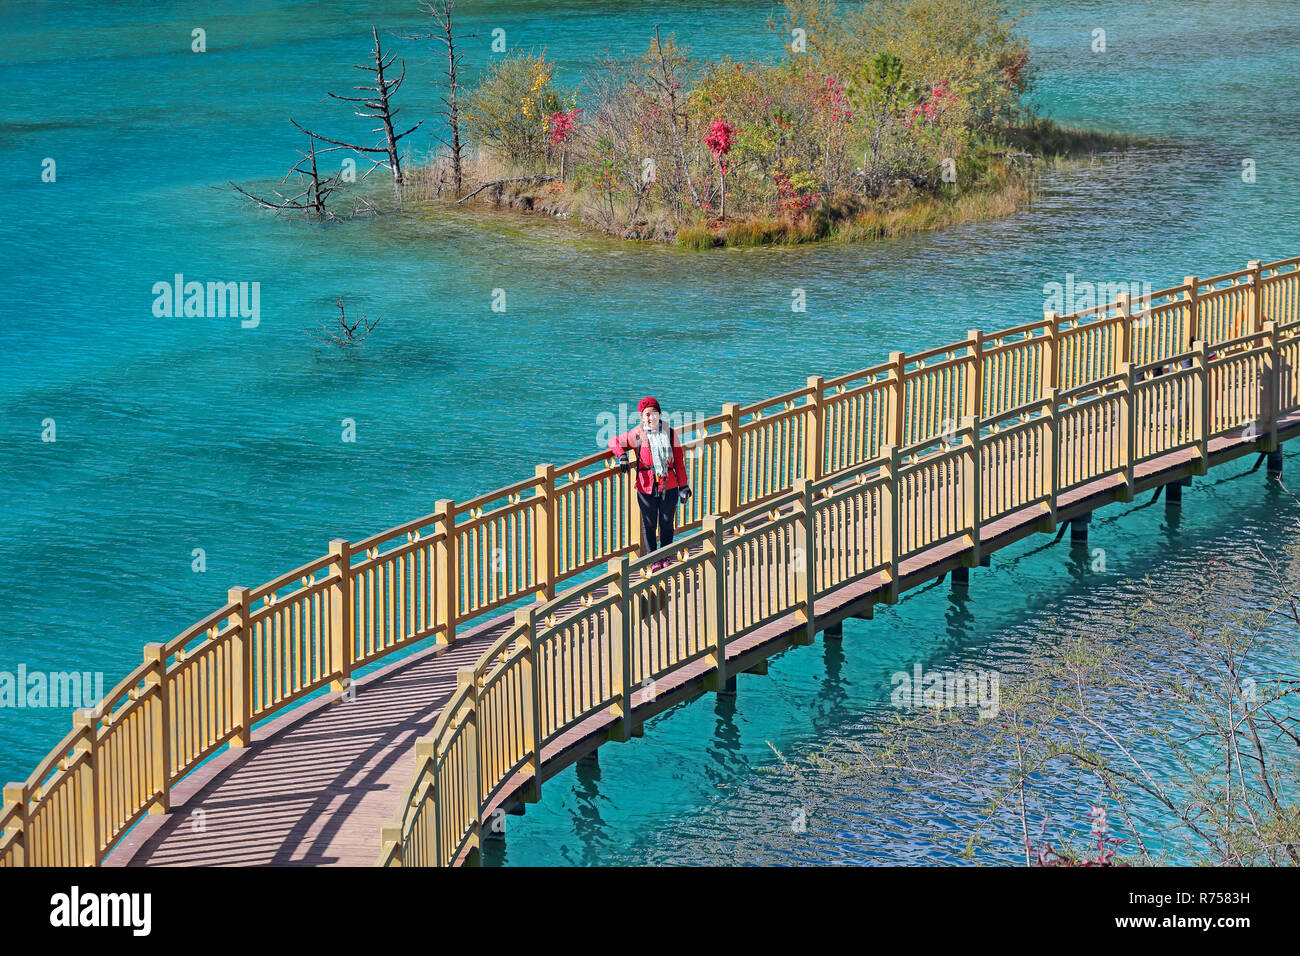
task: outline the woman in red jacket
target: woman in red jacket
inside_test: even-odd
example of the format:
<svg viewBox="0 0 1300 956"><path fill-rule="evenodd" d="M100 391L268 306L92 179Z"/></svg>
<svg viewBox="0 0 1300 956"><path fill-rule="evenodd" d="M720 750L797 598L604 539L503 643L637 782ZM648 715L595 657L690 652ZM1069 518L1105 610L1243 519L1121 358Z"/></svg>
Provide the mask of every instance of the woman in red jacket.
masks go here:
<svg viewBox="0 0 1300 956"><path fill-rule="evenodd" d="M637 469L636 484L638 503L641 511L643 552L648 555L659 547L670 544L673 538L676 503L688 501L691 496L682 445L674 429L662 421L660 405L654 397L647 396L637 404L642 423L630 431L610 439L609 448L624 470L635 463ZM655 571L670 563L662 559L651 567ZM633 453L630 459L623 456L629 452Z"/></svg>

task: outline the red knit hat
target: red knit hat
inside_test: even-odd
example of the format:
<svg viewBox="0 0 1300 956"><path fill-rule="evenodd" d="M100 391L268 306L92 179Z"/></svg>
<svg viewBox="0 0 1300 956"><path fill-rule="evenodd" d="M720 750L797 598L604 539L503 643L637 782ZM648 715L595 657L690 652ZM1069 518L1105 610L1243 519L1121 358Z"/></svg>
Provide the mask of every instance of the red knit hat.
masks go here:
<svg viewBox="0 0 1300 956"><path fill-rule="evenodd" d="M656 398L652 396L645 396L638 404L638 413L642 413L648 408L653 408L658 411L662 412L661 408Z"/></svg>

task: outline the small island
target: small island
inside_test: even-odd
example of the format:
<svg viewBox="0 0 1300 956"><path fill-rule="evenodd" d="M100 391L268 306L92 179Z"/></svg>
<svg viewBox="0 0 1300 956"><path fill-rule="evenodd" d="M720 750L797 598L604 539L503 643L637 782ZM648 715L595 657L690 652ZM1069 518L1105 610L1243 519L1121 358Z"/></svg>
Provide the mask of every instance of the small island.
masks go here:
<svg viewBox="0 0 1300 956"><path fill-rule="evenodd" d="M644 55L598 59L573 88L562 84L545 52L513 51L496 60L473 86L458 90L454 71L449 71L449 146L407 173L407 194L485 209L508 208L576 221L616 237L682 244L694 248L886 238L1011 214L1029 200L1038 168L1130 145L1126 137L1067 128L1035 115L1025 104L1034 79L1027 43L1015 32L1016 19L1002 2L902 0L845 5L825 0L787 0L769 29L787 38L785 55L776 61L724 59L698 63L676 39L655 33ZM454 38L448 30L445 46L455 57Z"/></svg>

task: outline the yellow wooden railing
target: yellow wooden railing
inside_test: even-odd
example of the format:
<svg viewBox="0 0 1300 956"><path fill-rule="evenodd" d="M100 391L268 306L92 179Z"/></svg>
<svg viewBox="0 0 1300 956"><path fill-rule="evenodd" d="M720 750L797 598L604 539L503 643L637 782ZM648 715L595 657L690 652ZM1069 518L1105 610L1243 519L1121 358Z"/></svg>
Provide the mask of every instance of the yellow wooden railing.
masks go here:
<svg viewBox="0 0 1300 956"><path fill-rule="evenodd" d="M91 710L76 713L72 731L22 783L6 784L0 816L0 865L96 865L145 813L167 811L174 783L223 746L244 747L255 724L325 687L346 687L355 669L426 640L453 643L458 629L531 601L462 681L431 734L417 744L418 765L397 823L385 829L382 862L441 864L456 861L477 843L481 812L514 774L538 771L541 748L585 717L609 708L629 715L632 688L704 657L724 675L726 643L794 610L808 617L813 599L866 574L896 574L899 560L946 539L978 536L979 522L1031 505L1050 510L1061 492L1179 447L1204 447L1209 438L1255 423L1266 444L1280 412L1298 407L1293 368L1300 300L1299 257L1162 290L1139 310L1124 300L911 355L892 353L889 362L746 406L728 404L722 413L683 428L694 497L685 509L681 561L653 575L645 557L628 562L637 521L630 480L602 451L561 467L538 465L533 477L466 502L439 501L433 513L357 542L333 541L327 554L254 590L233 587L225 605L169 642L145 645L143 662ZM673 618L633 615L633 597L676 593ZM1190 357L1193 367L1152 378L1156 365ZM557 596L558 584L591 573L592 580ZM1169 409L1186 407L1202 414L1167 422ZM1262 375L1273 385L1263 405L1254 384Z"/></svg>
<svg viewBox="0 0 1300 956"><path fill-rule="evenodd" d="M1055 526L1058 497L1082 485L1120 475L1130 496L1138 463L1193 448L1204 465L1210 439L1250 428L1257 448L1274 449L1279 415L1300 407L1300 385L1290 373L1300 353L1300 258L1162 289L1139 306L1127 299L993 333L971 332L965 341L908 356L893 352L888 363L745 407L729 405L694 434L704 451L691 477L708 517L695 511L667 569L651 570L657 554L629 561L607 542L608 570L562 594L516 611L512 625L470 666L458 671L458 685L430 734L416 742L416 766L393 822L382 829L380 865L453 865L478 848L487 813L506 786L538 796L544 750L587 718L608 711L611 739L627 739L635 691L704 659L716 687L727 679L727 648L756 629L793 614L811 640L816 599L869 576L879 575L896 597L901 561L960 538L967 561L979 561L981 527L1015 512L1040 512L1044 530ZM588 551L584 569L601 559Z"/></svg>

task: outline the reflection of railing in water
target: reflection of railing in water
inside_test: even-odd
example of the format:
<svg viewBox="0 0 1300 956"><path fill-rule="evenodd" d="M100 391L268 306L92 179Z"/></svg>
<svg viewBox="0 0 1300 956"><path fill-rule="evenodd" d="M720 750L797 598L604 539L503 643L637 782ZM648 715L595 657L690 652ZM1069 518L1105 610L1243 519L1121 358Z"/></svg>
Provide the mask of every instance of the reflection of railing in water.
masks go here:
<svg viewBox="0 0 1300 956"><path fill-rule="evenodd" d="M144 813L168 810L172 785L223 745L244 746L252 725L328 685L343 687L355 669L424 640L453 643L457 628L529 598L537 599L466 674L431 734L417 745L418 769L397 824L385 829L383 860L433 864L453 861L475 844L481 810L517 772L537 774L540 749L585 717L609 709L628 716L635 687L703 658L725 678L725 644L858 578L883 572L896 581L899 560L948 539L978 539L978 522L1037 504L1050 514L1056 495L1103 475L1132 475L1135 462L1180 448L1204 448L1209 438L1251 426L1267 441L1279 413L1300 405L1292 369L1300 311L1300 257L1163 290L1137 311L1126 300L965 340L833 379L810 378L804 388L748 406L735 405L683 429L694 497L685 508L680 562L651 575L648 559L627 560L636 526L629 479L601 452L464 502L439 501L434 513L357 542L333 541L329 553L256 589L233 588L226 605L167 643L146 645L143 663L90 712L78 712L72 731L23 783L6 785L0 817L0 865L96 864ZM557 598L557 585L612 561L607 571Z"/></svg>

